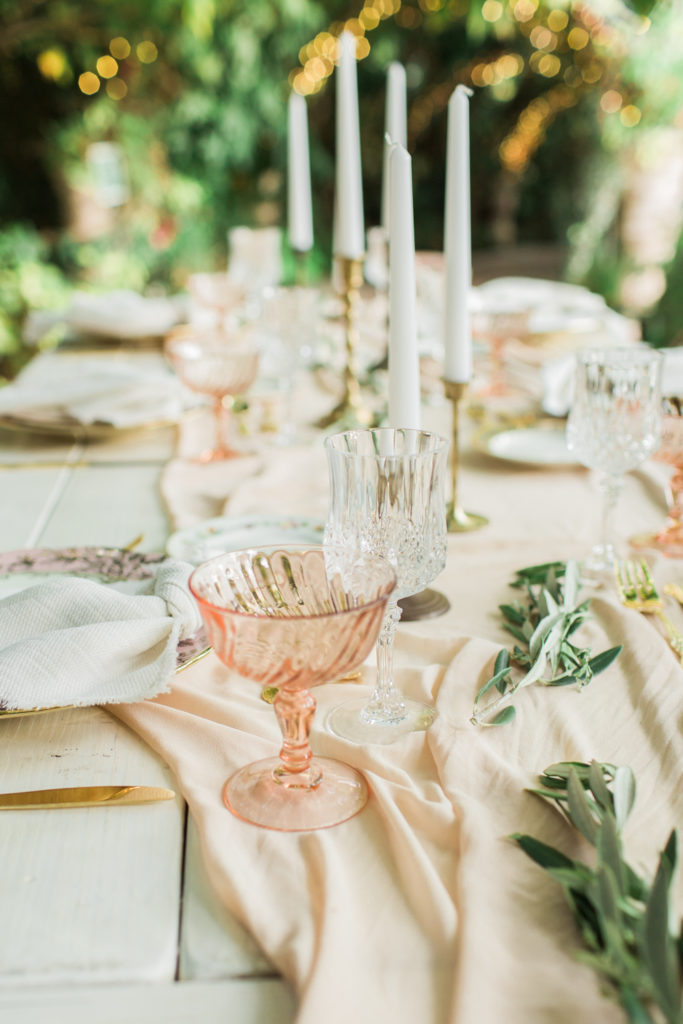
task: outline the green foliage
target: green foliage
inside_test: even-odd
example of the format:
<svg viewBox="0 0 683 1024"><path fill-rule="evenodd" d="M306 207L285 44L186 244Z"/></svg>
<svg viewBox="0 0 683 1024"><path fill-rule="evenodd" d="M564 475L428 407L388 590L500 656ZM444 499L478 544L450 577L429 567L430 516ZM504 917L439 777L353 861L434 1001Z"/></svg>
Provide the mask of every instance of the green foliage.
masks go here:
<svg viewBox="0 0 683 1024"><path fill-rule="evenodd" d="M0 233L0 377L12 377L26 359L21 344L21 327L29 310L52 309L66 304L70 289L64 277L56 266L51 262L47 244L32 226L15 224Z"/></svg>
<svg viewBox="0 0 683 1024"><path fill-rule="evenodd" d="M478 725L501 725L513 720L516 711L508 703L522 689L534 683L552 687L576 684L580 690L596 675L608 668L622 650L621 645L596 654L575 644L574 634L589 616L589 600L578 602L579 572L577 563L571 560L565 564L561 562L544 563L518 570L511 584L515 588L525 590L525 600L498 606L503 618L503 626L517 641L510 652L501 648L495 661L493 675L480 689L475 698L471 722ZM482 699L494 686L499 695L495 700L482 703ZM513 664L525 670L520 678L513 675Z"/></svg>
<svg viewBox="0 0 683 1024"><path fill-rule="evenodd" d="M623 853L622 831L635 801L636 783L629 767L594 762L565 762L549 766L539 778L539 787L530 791L545 799L554 800L570 822L596 850L594 866L576 860L530 836L517 834L512 836L524 852L561 885L578 924L585 949L577 956L612 985L628 1018L634 1024L651 1024L662 1019L671 1024L683 1022L683 950L678 939L680 931L669 908L669 894L677 860L677 833L672 832L660 857L653 881L648 881L629 864Z"/></svg>

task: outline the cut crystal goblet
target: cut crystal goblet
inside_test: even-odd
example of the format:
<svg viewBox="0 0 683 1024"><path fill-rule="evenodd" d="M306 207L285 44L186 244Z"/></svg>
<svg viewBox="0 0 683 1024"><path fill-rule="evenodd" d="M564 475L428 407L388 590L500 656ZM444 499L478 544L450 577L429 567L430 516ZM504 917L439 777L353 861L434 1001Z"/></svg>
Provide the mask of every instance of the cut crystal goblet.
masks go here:
<svg viewBox="0 0 683 1024"><path fill-rule="evenodd" d="M377 683L369 701L356 700L345 703L332 710L326 722L335 734L358 743L374 742L391 743L408 732L427 729L435 717L435 710L422 702L407 699L398 692L393 679L393 640L401 612L398 600L419 592L442 571L446 564L447 534L444 489L448 443L442 436L420 430L384 428L346 431L328 437L325 443L330 476L330 503L323 544L340 566L362 554L383 557L396 569L397 586L388 603L377 645Z"/></svg>
<svg viewBox="0 0 683 1024"><path fill-rule="evenodd" d="M231 669L263 686L279 687L273 705L283 737L280 756L250 764L236 772L224 786L224 802L235 815L251 823L273 829L296 831L327 827L346 820L362 809L367 799L367 786L360 772L339 761L313 756L307 739L317 704L308 687L335 680L356 668L371 651L382 622L385 606L395 586L395 573L386 561L375 558L359 559L340 568L332 566L322 546L292 549L280 547L242 550L218 556L195 569L188 584L201 610L210 643L220 660Z"/></svg>
<svg viewBox="0 0 683 1024"><path fill-rule="evenodd" d="M613 525L614 512L623 484L624 473L635 468L653 454L659 444L661 415L660 381L661 369L661 355L652 349L634 346L627 348L612 348L580 352L577 356L573 400L567 423L567 445L582 464L599 472L599 485L603 496L601 537L584 563L584 569L600 578L603 573L612 571L615 560Z"/></svg>

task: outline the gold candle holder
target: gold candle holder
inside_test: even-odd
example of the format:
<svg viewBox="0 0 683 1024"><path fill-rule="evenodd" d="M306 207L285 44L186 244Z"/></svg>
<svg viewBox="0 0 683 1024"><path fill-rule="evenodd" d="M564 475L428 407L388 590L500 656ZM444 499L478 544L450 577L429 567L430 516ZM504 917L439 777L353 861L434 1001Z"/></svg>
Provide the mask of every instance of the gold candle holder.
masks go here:
<svg viewBox="0 0 683 1024"><path fill-rule="evenodd" d="M373 414L362 406L356 363L356 354L358 339L357 319L359 290L363 283L363 257L353 258L338 256L335 260L336 277L344 303L343 319L345 330L345 341L346 359L344 373L344 390L340 402L325 416L318 421L317 426L324 429L336 424L347 429L370 426L373 421Z"/></svg>
<svg viewBox="0 0 683 1024"><path fill-rule="evenodd" d="M444 380L444 391L447 398L452 403L452 439L450 456L451 460L452 498L446 509L447 521L447 528L449 533L472 531L486 525L488 521L487 517L474 513L469 513L463 510L459 503L457 482L459 461L459 406L467 388L466 383Z"/></svg>
<svg viewBox="0 0 683 1024"><path fill-rule="evenodd" d="M298 287L304 287L308 285L309 279L309 251L293 249L294 266L294 285Z"/></svg>

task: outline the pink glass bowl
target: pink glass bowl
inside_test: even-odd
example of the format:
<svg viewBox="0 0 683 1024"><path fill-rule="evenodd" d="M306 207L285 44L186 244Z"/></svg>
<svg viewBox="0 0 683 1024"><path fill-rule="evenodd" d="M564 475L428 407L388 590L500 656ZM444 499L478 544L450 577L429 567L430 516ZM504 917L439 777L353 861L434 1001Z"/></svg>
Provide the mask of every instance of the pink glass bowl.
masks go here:
<svg viewBox="0 0 683 1024"><path fill-rule="evenodd" d="M233 775L224 786L224 800L229 809L240 818L260 826L289 831L327 827L348 819L364 807L368 789L362 776L351 767L332 759L313 757L308 738L316 703L308 688L348 675L364 661L375 643L396 578L390 563L378 558L362 558L350 568L336 569L322 547L289 549L274 547L238 551L221 555L199 566L190 577L190 590L199 604L209 641L220 660L233 671L264 686L279 687L273 705L283 737L280 755L246 766Z"/></svg>

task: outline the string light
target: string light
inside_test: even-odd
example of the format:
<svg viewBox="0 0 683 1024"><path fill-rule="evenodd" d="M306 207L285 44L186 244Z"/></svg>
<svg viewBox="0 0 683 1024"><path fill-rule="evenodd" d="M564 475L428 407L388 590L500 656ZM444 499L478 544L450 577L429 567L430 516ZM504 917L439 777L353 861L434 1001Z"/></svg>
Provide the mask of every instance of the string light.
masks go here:
<svg viewBox="0 0 683 1024"><path fill-rule="evenodd" d="M158 54L158 50L155 44L149 40L145 40L136 45L136 54L141 63L149 64L154 62L157 58Z"/></svg>
<svg viewBox="0 0 683 1024"><path fill-rule="evenodd" d="M119 61L124 60L130 55L131 47L127 39L119 36L112 39L109 44L109 49L112 56Z"/></svg>
<svg viewBox="0 0 683 1024"><path fill-rule="evenodd" d="M86 71L81 74L78 79L78 87L85 95L92 95L99 91L100 87L100 80L97 75L90 71Z"/></svg>
<svg viewBox="0 0 683 1024"><path fill-rule="evenodd" d="M100 77L108 79L112 78L118 73L118 63L114 58L108 55L105 55L98 58L96 65L97 72Z"/></svg>

